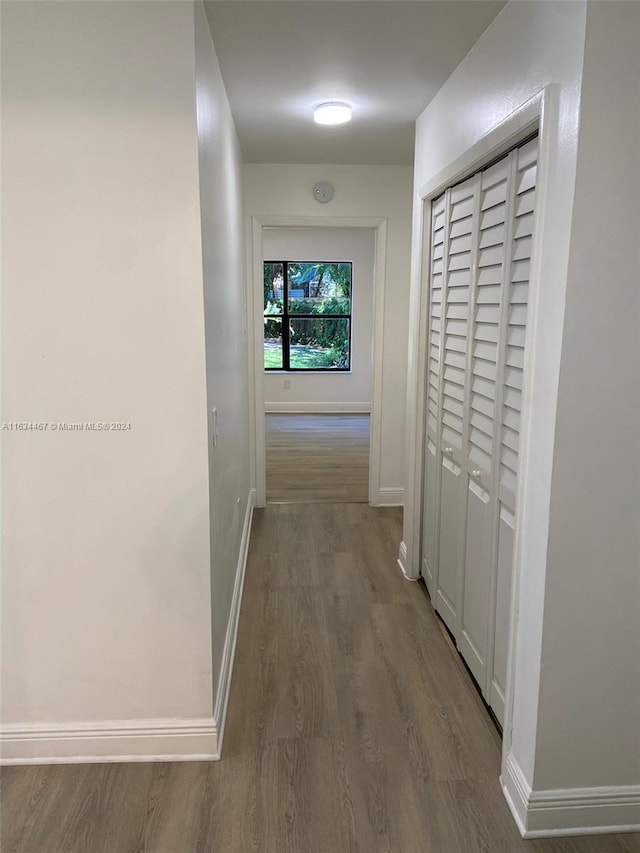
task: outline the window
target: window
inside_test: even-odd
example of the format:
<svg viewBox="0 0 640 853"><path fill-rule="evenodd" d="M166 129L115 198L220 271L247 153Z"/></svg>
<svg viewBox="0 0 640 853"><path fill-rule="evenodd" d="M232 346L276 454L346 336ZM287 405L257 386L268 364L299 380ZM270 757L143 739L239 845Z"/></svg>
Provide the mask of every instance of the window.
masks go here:
<svg viewBox="0 0 640 853"><path fill-rule="evenodd" d="M346 371L350 369L352 266L351 262L313 262L265 261L264 267L264 370L311 370Z"/></svg>

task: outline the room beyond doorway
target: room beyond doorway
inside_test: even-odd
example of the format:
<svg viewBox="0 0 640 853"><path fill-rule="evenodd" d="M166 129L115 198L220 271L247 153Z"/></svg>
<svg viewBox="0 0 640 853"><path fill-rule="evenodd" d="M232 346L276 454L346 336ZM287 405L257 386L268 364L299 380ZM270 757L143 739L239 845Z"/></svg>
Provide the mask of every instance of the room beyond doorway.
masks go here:
<svg viewBox="0 0 640 853"><path fill-rule="evenodd" d="M347 414L267 413L265 421L266 449L267 503L299 502L368 502L370 415L365 413Z"/></svg>

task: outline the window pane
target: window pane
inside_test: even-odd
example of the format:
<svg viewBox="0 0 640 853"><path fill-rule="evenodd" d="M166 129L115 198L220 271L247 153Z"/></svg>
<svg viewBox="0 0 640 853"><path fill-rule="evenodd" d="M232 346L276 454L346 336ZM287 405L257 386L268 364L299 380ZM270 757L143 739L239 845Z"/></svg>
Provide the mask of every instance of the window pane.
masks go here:
<svg viewBox="0 0 640 853"><path fill-rule="evenodd" d="M290 319L290 367L300 369L348 369L350 365L349 343L350 337L350 320L345 318L325 319L319 317L311 319Z"/></svg>
<svg viewBox="0 0 640 853"><path fill-rule="evenodd" d="M352 263L298 263L290 262L288 266L288 309L291 314L329 314L350 315Z"/></svg>
<svg viewBox="0 0 640 853"><path fill-rule="evenodd" d="M283 263L264 262L264 314L282 314L283 302Z"/></svg>
<svg viewBox="0 0 640 853"><path fill-rule="evenodd" d="M283 369L282 333L282 319L268 318L265 317L264 324L264 367Z"/></svg>

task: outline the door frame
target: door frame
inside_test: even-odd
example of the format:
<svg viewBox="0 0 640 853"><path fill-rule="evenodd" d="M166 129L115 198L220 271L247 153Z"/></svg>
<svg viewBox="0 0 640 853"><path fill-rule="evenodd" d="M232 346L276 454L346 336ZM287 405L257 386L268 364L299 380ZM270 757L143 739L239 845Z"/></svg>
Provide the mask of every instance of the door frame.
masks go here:
<svg viewBox="0 0 640 853"><path fill-rule="evenodd" d="M256 489L256 507L266 506L266 463L264 389L263 253L263 229L268 227L289 228L365 228L374 230L374 255L371 410L368 501L370 505L380 505L383 501L380 491L384 314L386 279L387 219L382 217L322 217L269 215L253 215L251 219L249 255L250 261L247 290L248 308L249 386L254 392L250 394L251 466L251 477Z"/></svg>

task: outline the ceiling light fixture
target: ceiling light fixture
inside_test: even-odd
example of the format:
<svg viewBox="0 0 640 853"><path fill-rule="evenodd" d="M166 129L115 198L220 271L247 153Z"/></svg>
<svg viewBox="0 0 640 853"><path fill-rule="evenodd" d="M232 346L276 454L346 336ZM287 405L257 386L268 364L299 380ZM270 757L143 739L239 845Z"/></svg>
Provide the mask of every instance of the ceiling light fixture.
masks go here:
<svg viewBox="0 0 640 853"><path fill-rule="evenodd" d="M324 102L319 104L314 107L314 121L319 124L326 125L336 125L345 123L351 120L351 108L347 103L334 101L335 102Z"/></svg>

